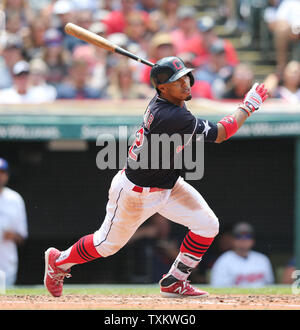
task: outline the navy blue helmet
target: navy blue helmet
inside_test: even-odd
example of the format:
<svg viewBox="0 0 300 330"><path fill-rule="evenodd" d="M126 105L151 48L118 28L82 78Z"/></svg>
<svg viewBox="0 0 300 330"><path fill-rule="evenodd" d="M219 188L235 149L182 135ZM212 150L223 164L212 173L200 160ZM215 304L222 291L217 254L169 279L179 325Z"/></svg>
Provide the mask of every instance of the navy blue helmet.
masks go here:
<svg viewBox="0 0 300 330"><path fill-rule="evenodd" d="M187 74L190 79L190 85L193 86L194 82L194 78L191 72L195 69L191 68L187 68L184 63L180 58L171 56L172 57L165 57L161 59L155 63L151 70L150 77L151 83L156 89L158 85L173 82L177 80L183 76Z"/></svg>

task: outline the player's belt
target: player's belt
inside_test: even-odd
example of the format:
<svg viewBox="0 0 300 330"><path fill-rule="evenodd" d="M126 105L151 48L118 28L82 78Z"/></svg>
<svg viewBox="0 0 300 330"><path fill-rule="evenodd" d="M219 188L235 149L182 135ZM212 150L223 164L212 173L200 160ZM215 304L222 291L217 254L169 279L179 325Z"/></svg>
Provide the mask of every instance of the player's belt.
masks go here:
<svg viewBox="0 0 300 330"><path fill-rule="evenodd" d="M138 186L134 185L132 189L132 191L139 192L137 193L141 193L145 190L144 189L150 192L154 192L161 191L167 190L166 189L155 187L145 188ZM123 168L121 172L122 175L125 171L125 168Z"/></svg>
<svg viewBox="0 0 300 330"><path fill-rule="evenodd" d="M132 188L132 192L133 191L137 192L142 193L144 189L143 187L135 186ZM166 189L154 187L150 187L149 192L165 191L164 190Z"/></svg>

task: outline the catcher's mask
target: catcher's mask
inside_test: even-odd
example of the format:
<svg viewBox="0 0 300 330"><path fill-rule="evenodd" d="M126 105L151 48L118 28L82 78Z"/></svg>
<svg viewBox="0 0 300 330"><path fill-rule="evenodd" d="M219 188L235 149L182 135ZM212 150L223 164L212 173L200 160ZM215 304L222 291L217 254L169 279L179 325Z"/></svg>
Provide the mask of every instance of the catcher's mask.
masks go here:
<svg viewBox="0 0 300 330"><path fill-rule="evenodd" d="M194 78L191 72L195 69L191 68L187 68L184 63L180 58L171 56L172 57L166 57L161 59L152 67L150 75L150 79L152 84L156 89L159 92L157 85L173 82L177 80L183 76L187 74L190 79L190 85L193 86L194 82Z"/></svg>

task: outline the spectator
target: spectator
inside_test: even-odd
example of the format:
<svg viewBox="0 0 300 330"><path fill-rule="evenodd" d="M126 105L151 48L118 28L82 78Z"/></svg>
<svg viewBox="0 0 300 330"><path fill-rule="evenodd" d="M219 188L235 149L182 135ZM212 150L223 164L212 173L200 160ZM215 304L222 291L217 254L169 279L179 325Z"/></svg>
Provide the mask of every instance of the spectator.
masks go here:
<svg viewBox="0 0 300 330"><path fill-rule="evenodd" d="M210 248L206 253L201 262L198 266L196 272L191 274L191 280L197 283L204 283L209 284L209 277L211 269L217 259L224 253L232 249L233 245L232 244L233 237L232 236L232 228L224 228L220 228L220 231L213 244Z"/></svg>
<svg viewBox="0 0 300 330"><path fill-rule="evenodd" d="M155 62L164 57L170 56L174 56L175 54L175 47L171 37L168 33L162 32L155 34L152 39L149 49L149 56L152 61Z"/></svg>
<svg viewBox="0 0 300 330"><path fill-rule="evenodd" d="M227 90L223 96L224 99L243 99L244 96L246 92L250 89L253 84L254 80L254 75L253 71L249 65L245 64L238 64L234 69L233 74L227 85Z"/></svg>
<svg viewBox="0 0 300 330"><path fill-rule="evenodd" d="M157 0L140 0L138 3L137 8L140 10L144 11L148 13L150 13L154 11L158 10L159 5L159 1Z"/></svg>
<svg viewBox="0 0 300 330"><path fill-rule="evenodd" d="M209 16L205 16L198 20L197 26L201 34L202 41L201 44L201 52L199 52L197 63L195 64L199 66L210 61L210 50L213 43L218 39L221 39L217 35L214 30L215 24L214 20ZM238 57L235 49L229 40L223 38L225 52L226 56L226 61L228 65L234 66L239 63Z"/></svg>
<svg viewBox="0 0 300 330"><path fill-rule="evenodd" d="M23 50L26 55L27 58L31 59L35 57L41 56L42 54L43 47L45 46L45 34L48 29L48 25L43 18L39 17L35 17L37 18L24 30L23 36L23 40L24 46Z"/></svg>
<svg viewBox="0 0 300 330"><path fill-rule="evenodd" d="M276 18L277 10L282 1L283 0L268 0L267 3L266 7L264 11L264 20L266 23L269 29L273 31L274 27L275 29L276 22Z"/></svg>
<svg viewBox="0 0 300 330"><path fill-rule="evenodd" d="M106 66L108 80L114 73L114 68L119 65L120 60L125 58L118 54L119 53L106 52L107 56L107 68ZM111 34L107 37L108 41L112 42L112 43L117 45L126 50L128 50L129 40L128 36L124 33L115 33Z"/></svg>
<svg viewBox="0 0 300 330"><path fill-rule="evenodd" d="M225 30L226 30L228 34L233 33L238 29L239 23L239 16L238 14L239 10L239 6L241 1L233 0L226 0L221 2L226 3L221 7L223 11L222 15L223 14L226 18L226 22L224 24Z"/></svg>
<svg viewBox="0 0 300 330"><path fill-rule="evenodd" d="M58 27L60 23L59 18L56 14L53 13L54 6L57 2L57 0L45 0L48 2L42 6L41 7L39 11L39 17L45 21L48 26L57 27ZM40 1L38 0L33 0L36 1Z"/></svg>
<svg viewBox="0 0 300 330"><path fill-rule="evenodd" d="M20 61L23 60L22 49L23 46L21 38L15 35L7 35L4 42L3 48L1 53L0 64L0 77L1 75L0 84L0 90L6 88L12 87L13 83L13 78L12 71L15 64Z"/></svg>
<svg viewBox="0 0 300 330"><path fill-rule="evenodd" d="M76 19L76 23L80 26L88 30L92 23L94 23L93 18L93 14L91 10L87 9L83 9L76 11L75 15Z"/></svg>
<svg viewBox="0 0 300 330"><path fill-rule="evenodd" d="M156 27L156 32L169 32L174 30L178 27L178 23L177 12L179 8L180 2L180 0L162 0L160 6L157 10L150 13L150 19Z"/></svg>
<svg viewBox="0 0 300 330"><path fill-rule="evenodd" d="M90 87L88 83L90 75L89 68L87 62L80 60L76 60L72 62L72 63L69 69L68 75L64 81L56 87L57 91L57 99L97 99L103 96L100 90Z"/></svg>
<svg viewBox="0 0 300 330"><path fill-rule="evenodd" d="M297 0L283 0L277 10L275 22L270 26L274 35L274 42L276 53L277 69L277 73L281 79L286 64L289 60L288 56L289 54L289 45L293 42L299 42L300 38L300 25L299 21L300 13L300 2Z"/></svg>
<svg viewBox="0 0 300 330"><path fill-rule="evenodd" d="M100 22L93 22L89 27L88 29L92 32L98 35L106 38L107 36L107 29L105 24Z"/></svg>
<svg viewBox="0 0 300 330"><path fill-rule="evenodd" d="M28 235L26 210L24 201L20 194L10 188L6 187L9 180L9 166L6 160L0 157L0 270L5 273L6 283L7 286L11 286L16 283L18 268L18 254L17 247L22 244Z"/></svg>
<svg viewBox="0 0 300 330"><path fill-rule="evenodd" d="M217 39L211 44L210 51L210 60L201 66L196 70L195 75L196 82L198 81L204 84L205 82L208 83L211 88L212 98L218 99L222 98L226 90L226 86L228 82L232 76L234 70L234 66L228 65L226 57L225 42L221 39Z"/></svg>
<svg viewBox="0 0 300 330"><path fill-rule="evenodd" d="M48 6L52 2L54 2L54 0L28 0L30 8L32 8L32 9L36 15L39 14L42 9Z"/></svg>
<svg viewBox="0 0 300 330"><path fill-rule="evenodd" d="M101 9L105 10L106 11L110 11L117 10L117 9L119 6L120 0L101 0Z"/></svg>
<svg viewBox="0 0 300 330"><path fill-rule="evenodd" d="M10 12L6 14L6 24L5 29L6 27L6 32L10 34L16 34L20 36L21 38L22 34L22 27L23 29L21 14L18 12Z"/></svg>
<svg viewBox="0 0 300 330"><path fill-rule="evenodd" d="M127 59L119 63L117 67L115 67L110 83L107 90L107 94L108 98L117 100L138 99L145 99L151 95L151 91L150 87L145 84L139 83L134 82L134 73L132 67L129 65Z"/></svg>
<svg viewBox="0 0 300 330"><path fill-rule="evenodd" d="M153 36L152 40L149 46L148 57L149 55L149 61L153 63L155 63L160 59L164 57L170 56L174 56L175 54L175 50L174 45L172 39L169 34L170 33L163 32L159 32ZM141 82L148 84L150 86L152 86L150 80L150 75L151 67L147 66L144 66L141 75Z"/></svg>
<svg viewBox="0 0 300 330"><path fill-rule="evenodd" d="M200 33L197 28L196 13L195 8L191 6L183 6L178 9L177 15L178 19L178 28L171 32L172 39L175 49L176 54L180 53L191 52L199 56L203 55L202 38Z"/></svg>
<svg viewBox="0 0 300 330"><path fill-rule="evenodd" d="M127 25L124 31L128 38L128 47L132 46L130 45L135 43L136 47L136 48L140 48L143 53L139 54L144 57L145 57L147 53L148 50L149 38L150 40L148 30L147 21L142 13L143 12L134 12L130 14L129 14L127 18Z"/></svg>
<svg viewBox="0 0 300 330"><path fill-rule="evenodd" d="M67 0L58 0L58 1L54 3L52 14L52 17L57 19L55 23L54 21L53 27L59 30L63 37L63 44L66 49L72 53L73 49L78 45L86 43L85 42L66 33L64 29L65 25L69 22L76 22L76 14L74 6L72 2Z"/></svg>
<svg viewBox="0 0 300 330"><path fill-rule="evenodd" d="M12 87L0 90L0 103L9 104L34 103L48 102L50 96L45 94L41 94L36 92L35 88L31 88L30 83L30 67L28 62L23 60L16 63L13 68L13 85Z"/></svg>
<svg viewBox="0 0 300 330"><path fill-rule="evenodd" d="M274 277L272 267L268 257L263 254L256 251L252 250L255 242L254 237L254 232L252 226L246 223L238 223L233 229L233 249L224 253L217 259L212 268L211 273L211 285L215 287L260 287L274 283Z"/></svg>
<svg viewBox="0 0 300 330"><path fill-rule="evenodd" d="M68 50L64 49L63 42L63 36L59 30L51 28L46 31L45 36L45 46L43 50L42 58L46 64L47 63L49 69L47 74L46 81L56 87L66 76L68 73L68 67L71 60L71 55Z"/></svg>
<svg viewBox="0 0 300 330"><path fill-rule="evenodd" d="M98 10L100 5L103 1L87 0L71 0L72 3L76 11L85 11L87 10L91 12Z"/></svg>
<svg viewBox="0 0 300 330"><path fill-rule="evenodd" d="M284 71L283 76L283 83L282 85L278 87L276 94L275 92L275 97L278 97L289 103L299 103L300 101L300 62L294 61L290 61L287 65Z"/></svg>
<svg viewBox="0 0 300 330"><path fill-rule="evenodd" d="M65 0L56 0L58 1L54 1L53 5L51 7L51 13L50 15L52 19L53 27L59 29L61 33L64 33L64 27L66 23L75 21L75 8L72 2L73 1Z"/></svg>
<svg viewBox="0 0 300 330"><path fill-rule="evenodd" d="M280 82L277 75L273 74L269 75L266 79L265 84L270 88L269 92L273 98L278 98L284 100L284 102L294 104L300 103L300 62L294 61L290 61L284 69L282 83Z"/></svg>
<svg viewBox="0 0 300 330"><path fill-rule="evenodd" d="M147 56L149 45L149 41L151 36L150 32L148 28L148 20L146 21L142 13L137 11L132 13L128 15L127 20L127 26L124 31L128 38L127 49L131 52L142 58L146 58ZM134 61L130 61L128 64L134 68L134 78L136 81L140 79L141 73L144 69L144 64Z"/></svg>
<svg viewBox="0 0 300 330"><path fill-rule="evenodd" d="M107 60L108 52L100 47L96 47L90 44L86 44L84 45L80 45L75 48L72 56L73 60L86 61L88 65L88 69L90 73L89 86L95 89L104 90L108 84L107 69ZM90 31L99 35L106 38L106 26L102 23L93 23L89 28Z"/></svg>
<svg viewBox="0 0 300 330"><path fill-rule="evenodd" d="M52 102L56 99L57 93L55 87L51 85L47 84L46 80L48 69L47 64L42 60L37 58L30 61L30 82L29 80L30 88L30 94L33 99L37 102L48 102Z"/></svg>
<svg viewBox="0 0 300 330"><path fill-rule="evenodd" d="M145 21L149 19L149 15L147 12L136 9L136 0L121 0L120 2L121 6L120 10L115 10L109 13L105 19L103 19L103 23L107 25L107 33L108 35L114 33L123 33L127 25L127 19L129 14L133 13L138 11L141 12L144 17Z"/></svg>
<svg viewBox="0 0 300 330"><path fill-rule="evenodd" d="M98 61L98 55L102 60L103 55L108 53L107 52L107 51L99 47L95 47L94 45L88 43L81 45L80 45L76 47L75 48L72 53L72 59L75 60L85 60L89 66L89 70L92 71L96 65ZM100 23L93 23L88 29L93 32L101 36L105 37L105 28L104 24Z"/></svg>
<svg viewBox="0 0 300 330"><path fill-rule="evenodd" d="M13 68L12 72L13 78L13 84L11 87L0 90L0 103L16 103L31 102L28 100L29 76L29 64L23 60L16 63Z"/></svg>
<svg viewBox="0 0 300 330"><path fill-rule="evenodd" d="M274 49L274 43L273 32L276 26L276 19L278 7L279 7L282 1L283 0L267 0L262 15L263 19L260 23L260 49L264 58L269 59L271 54L273 57Z"/></svg>
<svg viewBox="0 0 300 330"><path fill-rule="evenodd" d="M20 27L28 26L35 18L34 14L31 8L28 4L28 0L3 0L0 5L0 10L4 11L7 17L17 19L18 23ZM10 24L12 29L17 29L17 27L14 27L12 23Z"/></svg>

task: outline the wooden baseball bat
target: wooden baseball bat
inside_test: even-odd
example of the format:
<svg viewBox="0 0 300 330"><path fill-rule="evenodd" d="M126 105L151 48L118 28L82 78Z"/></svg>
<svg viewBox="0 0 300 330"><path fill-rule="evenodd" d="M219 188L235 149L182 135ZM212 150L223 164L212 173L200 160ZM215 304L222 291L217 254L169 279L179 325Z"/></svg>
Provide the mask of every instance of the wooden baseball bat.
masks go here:
<svg viewBox="0 0 300 330"><path fill-rule="evenodd" d="M152 67L155 64L139 57L132 53L124 49L104 38L92 32L73 23L67 23L65 26L65 31L66 33L75 37L82 40L111 52L118 53L125 56L142 63Z"/></svg>

